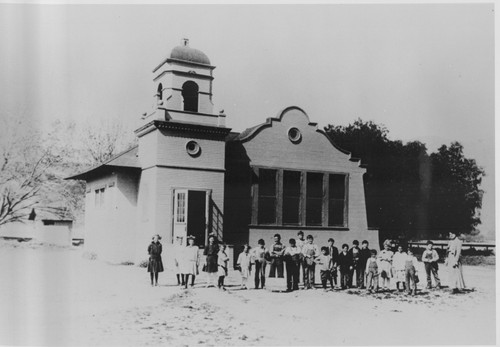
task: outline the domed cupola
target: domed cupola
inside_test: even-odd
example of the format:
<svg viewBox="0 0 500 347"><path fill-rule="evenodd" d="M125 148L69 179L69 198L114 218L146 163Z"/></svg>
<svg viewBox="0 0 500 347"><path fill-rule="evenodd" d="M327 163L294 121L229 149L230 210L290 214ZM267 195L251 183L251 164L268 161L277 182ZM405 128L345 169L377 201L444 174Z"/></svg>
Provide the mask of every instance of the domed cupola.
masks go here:
<svg viewBox="0 0 500 347"><path fill-rule="evenodd" d="M189 39L183 39L183 44L175 47L170 54L170 59L173 60L185 61L193 63L201 64L210 66L210 61L206 54L201 51L197 49L191 48L189 45Z"/></svg>
<svg viewBox="0 0 500 347"><path fill-rule="evenodd" d="M168 121L180 121L192 123L221 126L225 124L225 114L213 115L212 93L213 71L215 67L211 63L207 55L200 50L189 47L189 39L182 39L181 44L172 49L168 57L163 60L153 71L153 80L155 84L155 99L156 119Z"/></svg>

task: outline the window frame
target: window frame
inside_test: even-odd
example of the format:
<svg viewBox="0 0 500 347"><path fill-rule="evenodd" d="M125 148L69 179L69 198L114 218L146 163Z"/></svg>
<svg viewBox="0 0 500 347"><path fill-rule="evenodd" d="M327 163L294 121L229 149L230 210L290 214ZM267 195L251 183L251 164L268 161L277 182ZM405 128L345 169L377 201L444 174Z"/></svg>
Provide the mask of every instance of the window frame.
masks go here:
<svg viewBox="0 0 500 347"><path fill-rule="evenodd" d="M270 226L284 228L336 229L345 230L349 228L348 218L349 190L350 174L345 172L338 172L314 170L305 170L290 168L282 168L262 166L253 166L252 170L254 174L254 178L252 181L251 193L252 203L251 226L256 227L263 227ZM275 219L275 223L259 223L258 215L259 203L259 186L258 182L259 172L260 169L269 170L276 170L276 188ZM287 223L283 221L284 190L284 171L300 172L300 188L298 224L292 223ZM307 224L306 216L307 206L307 173L319 174L323 174L323 182L322 191L323 189L321 220L321 224ZM330 189L329 187L330 175L344 175L344 192L343 225L330 225L329 219L330 211L330 202L335 199L330 199Z"/></svg>

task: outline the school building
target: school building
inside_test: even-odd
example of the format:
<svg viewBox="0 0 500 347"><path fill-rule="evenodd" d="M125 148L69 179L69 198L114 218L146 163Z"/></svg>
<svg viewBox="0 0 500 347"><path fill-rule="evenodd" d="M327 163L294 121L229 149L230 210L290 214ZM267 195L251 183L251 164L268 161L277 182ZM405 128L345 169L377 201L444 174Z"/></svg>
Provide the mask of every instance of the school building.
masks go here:
<svg viewBox="0 0 500 347"><path fill-rule="evenodd" d="M140 261L147 258L146 250L153 234L161 235L166 254L177 236L195 235L197 245L204 245L209 234L214 233L219 240L238 247L245 243L255 246L260 237L271 245L274 233L281 234L283 243L296 236L299 229L314 236L316 245L326 245L328 238L333 237L338 248L344 242L351 244L354 239L369 241L371 247L379 249L378 231L368 228L367 221L363 177L366 169L360 166L360 161L336 146L316 123L312 122L306 112L298 107L290 106L258 125L237 133L226 127L226 114L213 112L212 91L214 66L203 52L190 47L186 39L182 44L174 48L168 57L160 62L153 70L155 108L142 116L142 125L134 132L138 138L138 145L97 166L69 178L83 180L87 183L85 202L85 248L103 258L112 261Z"/></svg>

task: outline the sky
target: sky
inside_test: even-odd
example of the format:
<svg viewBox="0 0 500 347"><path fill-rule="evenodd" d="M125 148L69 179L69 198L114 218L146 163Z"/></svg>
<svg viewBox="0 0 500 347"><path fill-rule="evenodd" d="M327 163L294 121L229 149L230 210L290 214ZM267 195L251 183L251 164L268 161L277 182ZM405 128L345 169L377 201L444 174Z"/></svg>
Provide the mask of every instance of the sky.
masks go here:
<svg viewBox="0 0 500 347"><path fill-rule="evenodd" d="M139 123L140 115L152 109L156 88L152 81L152 71L183 38L189 38L191 47L202 50L215 66L213 90L214 112L224 109L227 116L227 126L238 132L258 124L290 105L300 106L318 126L350 124L358 118L386 126L392 140L425 142L430 153L456 140L463 144L465 155L476 160L487 172L482 185L484 192L481 231L491 237L495 227L495 135L494 112L495 54L493 4L436 4L195 5L28 5L0 4L0 117L26 117L41 127L47 127L56 119L98 123L110 119L119 119L133 128Z"/></svg>

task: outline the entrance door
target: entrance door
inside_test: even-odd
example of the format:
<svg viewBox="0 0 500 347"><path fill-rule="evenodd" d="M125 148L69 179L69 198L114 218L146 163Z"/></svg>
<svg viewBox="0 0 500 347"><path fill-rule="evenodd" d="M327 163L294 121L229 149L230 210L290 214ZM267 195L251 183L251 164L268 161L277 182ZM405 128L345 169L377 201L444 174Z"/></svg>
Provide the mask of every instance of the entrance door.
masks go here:
<svg viewBox="0 0 500 347"><path fill-rule="evenodd" d="M195 236L195 243L198 245L202 245L206 242L205 237L206 237L207 221L206 215L207 205L207 197L208 195L206 191L200 191L190 190L188 193L188 217L187 234L190 235Z"/></svg>
<svg viewBox="0 0 500 347"><path fill-rule="evenodd" d="M176 238L181 237L183 241L182 244L186 245L186 237L189 235L195 236L195 243L198 245L202 245L206 243L206 239L208 232L208 224L210 191L200 190L176 189L174 190L173 233L172 243L176 243Z"/></svg>
<svg viewBox="0 0 500 347"><path fill-rule="evenodd" d="M177 236L182 238L182 244L185 245L186 243L187 231L188 217L187 219L188 205L188 190L184 189L175 189L174 192L174 214L173 233L172 242L177 244L176 240Z"/></svg>

